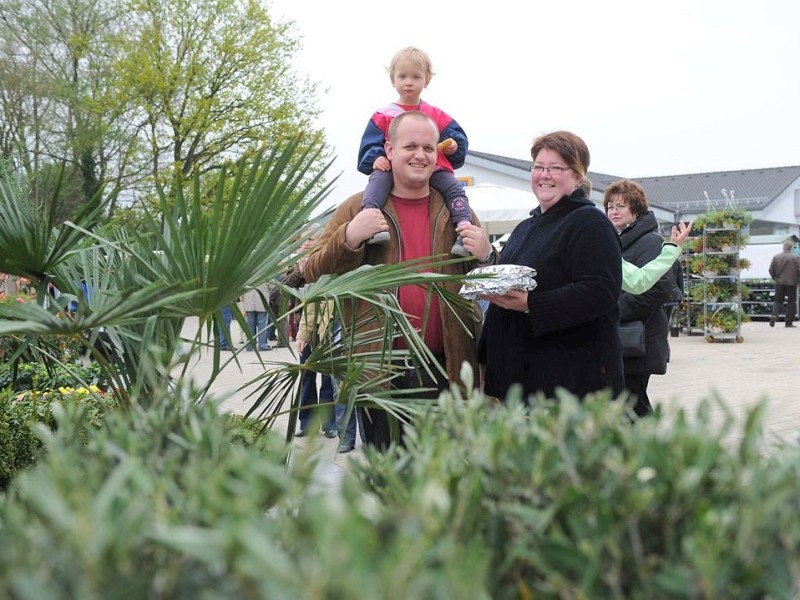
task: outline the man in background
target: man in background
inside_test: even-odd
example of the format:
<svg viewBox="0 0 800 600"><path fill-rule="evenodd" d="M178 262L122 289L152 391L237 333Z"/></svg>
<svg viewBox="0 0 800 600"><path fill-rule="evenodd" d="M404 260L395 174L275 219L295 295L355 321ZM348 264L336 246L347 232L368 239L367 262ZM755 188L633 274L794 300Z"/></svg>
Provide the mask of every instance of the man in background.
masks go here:
<svg viewBox="0 0 800 600"><path fill-rule="evenodd" d="M793 322L797 315L797 287L800 282L800 255L794 254L792 241L788 240L783 243L783 251L772 258L769 268L769 274L775 281L775 293L772 314L770 318L770 326L774 327L783 305L784 299L787 298L787 308L785 320L785 327L794 327Z"/></svg>

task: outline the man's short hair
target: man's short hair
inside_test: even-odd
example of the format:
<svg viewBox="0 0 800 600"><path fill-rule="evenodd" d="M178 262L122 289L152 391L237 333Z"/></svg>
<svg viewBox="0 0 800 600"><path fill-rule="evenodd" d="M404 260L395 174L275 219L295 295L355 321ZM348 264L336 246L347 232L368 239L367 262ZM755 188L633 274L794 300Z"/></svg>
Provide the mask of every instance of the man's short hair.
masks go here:
<svg viewBox="0 0 800 600"><path fill-rule="evenodd" d="M420 111L412 110L414 111L405 111L392 120L389 126L387 134L387 139L391 141L396 138L396 132L401 122L406 119L413 118L422 120L426 120L433 125L437 133L437 140L438 140L440 133L435 121L427 115Z"/></svg>

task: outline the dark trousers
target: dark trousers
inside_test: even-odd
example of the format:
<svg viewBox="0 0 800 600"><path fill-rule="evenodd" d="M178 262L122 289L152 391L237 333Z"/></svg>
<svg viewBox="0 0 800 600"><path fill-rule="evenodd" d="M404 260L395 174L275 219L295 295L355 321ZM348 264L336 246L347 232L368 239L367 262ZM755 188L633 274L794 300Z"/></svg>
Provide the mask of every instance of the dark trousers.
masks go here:
<svg viewBox="0 0 800 600"><path fill-rule="evenodd" d="M653 409L650 403L647 393L647 389L649 382L650 374L625 374L625 384L626 388L635 398L634 410L637 415L641 417L652 413Z"/></svg>
<svg viewBox="0 0 800 600"><path fill-rule="evenodd" d="M396 442L403 444L403 430L406 423L395 415L387 413L385 410L373 407L363 409L363 430L365 443L375 447L382 451L386 450L392 441L392 428L396 427ZM424 369L418 370L408 369L404 374L393 381L392 388L397 389L434 388L428 391L414 393L414 399L437 399L442 390L447 389L449 384L445 376L435 372L433 379ZM438 356L437 360L444 365L444 356Z"/></svg>
<svg viewBox="0 0 800 600"><path fill-rule="evenodd" d="M217 336L219 340L219 346L221 350L229 350L228 338L230 338L230 326L233 319L232 310L230 306L226 305L221 308L222 319L224 326L224 330L218 323L217 330Z"/></svg>
<svg viewBox="0 0 800 600"><path fill-rule="evenodd" d="M775 292L772 315L776 320L779 315L785 298L787 302L785 325L788 326L796 319L797 313L797 287L775 283Z"/></svg>
<svg viewBox="0 0 800 600"><path fill-rule="evenodd" d="M306 370L302 375L300 385L300 410L299 414L300 430L306 430L313 425L322 427L324 431L336 431L336 424L332 404L334 397L332 378L328 375L321 375L321 382L318 394L317 387L317 372ZM299 359L301 364L305 364L312 351L311 345L307 344L301 353ZM330 406L318 407L317 404L327 404ZM314 419L319 420L317 424Z"/></svg>

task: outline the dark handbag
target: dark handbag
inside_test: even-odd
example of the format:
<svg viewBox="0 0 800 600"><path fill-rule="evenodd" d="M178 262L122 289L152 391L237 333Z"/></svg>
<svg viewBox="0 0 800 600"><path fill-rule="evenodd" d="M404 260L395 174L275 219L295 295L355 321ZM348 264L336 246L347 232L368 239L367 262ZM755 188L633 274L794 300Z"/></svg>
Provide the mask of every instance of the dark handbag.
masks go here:
<svg viewBox="0 0 800 600"><path fill-rule="evenodd" d="M645 327L643 321L633 321L620 323L619 331L623 349L623 358L637 358L646 356L646 348Z"/></svg>

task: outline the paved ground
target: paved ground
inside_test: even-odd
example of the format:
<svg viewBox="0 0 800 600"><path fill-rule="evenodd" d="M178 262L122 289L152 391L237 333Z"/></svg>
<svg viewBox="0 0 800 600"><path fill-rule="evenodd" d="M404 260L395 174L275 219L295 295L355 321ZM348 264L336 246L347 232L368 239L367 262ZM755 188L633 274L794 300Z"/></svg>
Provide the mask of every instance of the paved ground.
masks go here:
<svg viewBox="0 0 800 600"><path fill-rule="evenodd" d="M786 328L779 322L771 329L767 321L744 323L742 329L743 342L728 341L708 343L702 335L669 337L672 353L667 375L651 377L649 392L652 402L660 404L666 411L681 408L693 412L703 399L720 398L723 405L714 405L711 412L721 418L726 409L739 418L761 399L768 399L768 414L765 425L766 438L773 440L796 441L800 428L800 327Z"/></svg>
<svg viewBox="0 0 800 600"><path fill-rule="evenodd" d="M720 398L720 403L711 405L711 413L717 418L722 418L727 410L738 419L760 399L768 399L768 414L765 427L768 442L797 441L800 429L800 327L786 329L781 322L771 329L767 322L751 322L742 325L743 343L732 341L710 343L701 335L670 337L671 357L666 376L652 376L649 388L651 400L668 412L683 409L693 413L704 399ZM226 398L223 405L226 410L244 413L251 404L247 397L248 391L238 389L243 384L265 372L252 352L239 352L240 366L229 363L211 389L214 394ZM361 458L360 446L354 452L343 455L336 453L337 440L329 440L320 435L315 439L304 438L294 441L300 451L313 444L321 450L321 486L335 485L348 461ZM277 348L263 355L270 364L296 361L289 348ZM209 373L211 357L206 353L192 368L193 376L202 381ZM289 417L284 416L278 420L276 431L285 432ZM197 325L190 322L184 331L193 332ZM232 353L223 353L227 359Z"/></svg>

